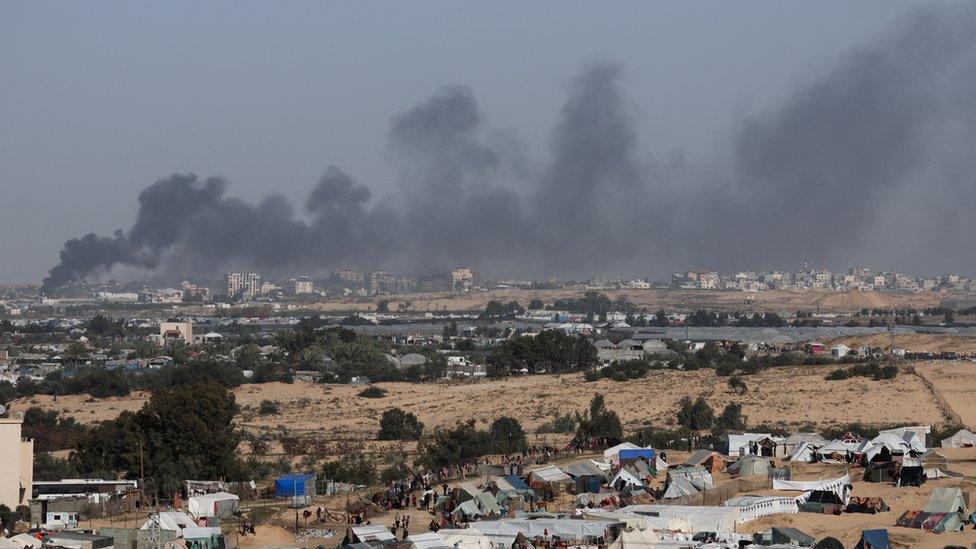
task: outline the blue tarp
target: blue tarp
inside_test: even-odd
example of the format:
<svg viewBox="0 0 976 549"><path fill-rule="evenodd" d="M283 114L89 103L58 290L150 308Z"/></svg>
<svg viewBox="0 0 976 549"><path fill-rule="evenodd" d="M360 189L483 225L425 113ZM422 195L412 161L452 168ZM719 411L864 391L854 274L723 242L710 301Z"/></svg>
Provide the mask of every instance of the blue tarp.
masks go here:
<svg viewBox="0 0 976 549"><path fill-rule="evenodd" d="M531 489L522 479L517 476L511 475L507 475L503 477L514 489L519 490L525 490L527 491Z"/></svg>
<svg viewBox="0 0 976 549"><path fill-rule="evenodd" d="M289 474L277 478L275 482L276 497L309 496L313 496L315 474ZM306 487L310 480L312 484L306 491Z"/></svg>
<svg viewBox="0 0 976 549"><path fill-rule="evenodd" d="M875 530L866 530L862 531L862 537L854 549L891 549L887 530L881 529Z"/></svg>
<svg viewBox="0 0 976 549"><path fill-rule="evenodd" d="M655 449L621 449L619 452L619 461L634 460L641 458L645 458L653 465L654 463Z"/></svg>

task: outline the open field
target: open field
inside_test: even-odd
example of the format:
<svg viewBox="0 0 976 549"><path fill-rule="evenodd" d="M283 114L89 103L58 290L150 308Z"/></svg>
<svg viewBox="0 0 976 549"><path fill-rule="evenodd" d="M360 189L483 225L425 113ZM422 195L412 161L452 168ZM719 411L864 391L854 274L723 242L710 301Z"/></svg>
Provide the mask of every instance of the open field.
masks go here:
<svg viewBox="0 0 976 549"><path fill-rule="evenodd" d="M612 299L623 297L634 304L650 311L662 308L668 311L693 311L701 307L716 311L771 312L791 313L798 310L843 313L853 313L865 308L924 308L937 306L947 295L934 292L909 293L814 290L780 290L754 293L734 291L653 289L649 290L600 290ZM310 309L322 312L375 311L377 302L382 299L390 301L390 311L406 310L418 312L455 311L481 312L489 300L509 301L515 300L525 306L533 299L539 299L549 306L557 299L581 296L585 290L527 290L506 289L489 291L476 291L464 294L450 293L423 293L376 297L338 299L301 305Z"/></svg>
<svg viewBox="0 0 976 549"><path fill-rule="evenodd" d="M823 379L835 366L808 366L770 369L745 378L749 393L739 396L727 389L728 378L716 376L712 370L686 372L667 370L650 373L646 378L627 382L609 381L585 382L580 374L553 376L531 376L466 384L444 383L379 383L389 394L381 399L358 398L362 386L272 383L243 385L233 391L242 410L236 423L253 432L270 432L285 429L298 433L321 433L331 438L372 438L383 410L396 406L415 414L428 428L453 424L457 420L473 419L483 426L501 415L515 416L530 433L557 414L583 410L596 392L605 394L610 408L618 412L627 429L646 425L658 427L673 425L676 403L685 396L705 395L717 412L729 402L740 402L750 424L777 423L792 429L807 424L822 426L858 422L880 425L899 423L939 423L944 416L920 377L904 373L893 380L875 381L863 377L831 382ZM39 396L14 402L15 411L34 405L53 409L87 423L109 419L126 409L135 410L148 396L135 393L127 398L96 401L84 396L61 397L55 402L51 397ZM259 416L257 409L262 400L279 401L279 413Z"/></svg>
<svg viewBox="0 0 976 549"><path fill-rule="evenodd" d="M946 404L957 416L957 420L971 430L976 429L976 363L970 362L929 362L916 365L916 371L929 382L937 397L943 400Z"/></svg>

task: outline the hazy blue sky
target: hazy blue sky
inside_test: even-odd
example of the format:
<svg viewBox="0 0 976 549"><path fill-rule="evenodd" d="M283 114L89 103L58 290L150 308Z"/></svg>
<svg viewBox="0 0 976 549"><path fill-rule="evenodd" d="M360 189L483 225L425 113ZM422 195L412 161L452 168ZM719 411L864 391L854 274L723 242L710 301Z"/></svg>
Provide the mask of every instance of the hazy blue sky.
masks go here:
<svg viewBox="0 0 976 549"><path fill-rule="evenodd" d="M641 147L663 157L677 150L691 158L715 153L740 117L763 107L850 48L869 39L916 3L903 1L737 2L355 2L4 2L0 8L0 282L37 282L54 263L63 240L89 232L106 233L132 225L136 195L147 185L176 171L225 176L232 184L229 194L254 199L274 190L300 201L329 163L339 165L379 194L390 188L391 175L385 152L390 117L421 101L442 84L457 83L471 86L492 127L515 128L533 155L545 160L547 135L565 98L567 84L586 60L610 59L623 65L627 97L640 107Z"/></svg>

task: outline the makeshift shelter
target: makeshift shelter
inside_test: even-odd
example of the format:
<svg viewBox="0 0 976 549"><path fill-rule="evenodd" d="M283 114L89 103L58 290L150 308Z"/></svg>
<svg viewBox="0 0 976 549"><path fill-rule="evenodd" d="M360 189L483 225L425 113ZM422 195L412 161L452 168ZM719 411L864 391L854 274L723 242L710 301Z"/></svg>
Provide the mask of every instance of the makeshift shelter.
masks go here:
<svg viewBox="0 0 976 549"><path fill-rule="evenodd" d="M921 486L925 481L924 467L920 466L902 466L898 472L897 485L900 486Z"/></svg>
<svg viewBox="0 0 976 549"><path fill-rule="evenodd" d="M541 518L537 519L523 518L482 521L475 523L470 527L487 536L493 542L510 546L519 534L530 540L547 537L557 537L561 540L572 543L593 544L599 539L607 540L616 538L625 525L617 521L601 520L585 520L554 518Z"/></svg>
<svg viewBox="0 0 976 549"><path fill-rule="evenodd" d="M437 533L446 546L458 549L495 549L490 538L473 528L467 528L465 529L441 529Z"/></svg>
<svg viewBox="0 0 976 549"><path fill-rule="evenodd" d="M844 545L837 539L833 537L826 537L817 542L813 547L816 549L845 549Z"/></svg>
<svg viewBox="0 0 976 549"><path fill-rule="evenodd" d="M783 445L786 452L791 453L801 444L805 444L812 448L819 448L827 444L827 442L820 434L811 432L798 432L789 436L783 441Z"/></svg>
<svg viewBox="0 0 976 549"><path fill-rule="evenodd" d="M805 462L807 463L815 461L815 448L806 442L802 442L795 447L788 457L788 460L794 462Z"/></svg>
<svg viewBox="0 0 976 549"><path fill-rule="evenodd" d="M973 433L965 429L962 429L949 437L941 441L941 447L948 448L955 448L976 447L976 434Z"/></svg>
<svg viewBox="0 0 976 549"><path fill-rule="evenodd" d="M853 444L851 441L843 440L834 440L815 450L814 454L819 461L838 462L845 462L850 460L851 456L857 449L857 444Z"/></svg>
<svg viewBox="0 0 976 549"><path fill-rule="evenodd" d="M726 470L726 462L724 457L720 454L716 452L707 450L697 450L686 459L681 465L683 467L704 467L710 473L717 473Z"/></svg>
<svg viewBox="0 0 976 549"><path fill-rule="evenodd" d="M217 517L222 518L230 516L237 510L240 498L236 495L225 492L219 492L217 493L196 495L189 498L187 504L187 509L190 515L196 518L207 517Z"/></svg>
<svg viewBox="0 0 976 549"><path fill-rule="evenodd" d="M526 478L526 482L531 489L542 491L549 490L553 492L561 492L573 484L573 479L567 474L557 467L550 465L530 471Z"/></svg>
<svg viewBox="0 0 976 549"><path fill-rule="evenodd" d="M409 549L450 549L450 546L445 543L439 533L431 532L427 532L423 533L411 535L406 539L410 544Z"/></svg>
<svg viewBox="0 0 976 549"><path fill-rule="evenodd" d="M618 460L621 465L624 465L638 460L643 459L650 463L654 463L654 458L656 454L655 450L651 448L642 448L638 449L621 449L618 455Z"/></svg>
<svg viewBox="0 0 976 549"><path fill-rule="evenodd" d="M963 530L963 524L962 515L956 512L946 513L931 513L923 511L908 510L896 522L897 526L919 529L936 533L957 532Z"/></svg>
<svg viewBox="0 0 976 549"><path fill-rule="evenodd" d="M31 535L26 533L24 534L17 534L7 539L17 544L17 549L23 549L28 546L32 549L40 549L42 546L42 541Z"/></svg>
<svg viewBox="0 0 976 549"><path fill-rule="evenodd" d="M302 506L307 505L316 494L316 474L312 473L298 473L285 475L277 478L275 482L275 489L276 497L283 498L291 498L291 506Z"/></svg>
<svg viewBox="0 0 976 549"><path fill-rule="evenodd" d="M825 514L841 514L846 507L845 503L836 492L828 490L814 490L803 495L803 501L799 503L799 511Z"/></svg>
<svg viewBox="0 0 976 549"><path fill-rule="evenodd" d="M593 477L600 478L604 483L609 478L606 472L601 468L592 460L582 460L584 461L575 462L562 468L564 472L575 478L584 477Z"/></svg>
<svg viewBox="0 0 976 549"><path fill-rule="evenodd" d="M849 475L846 474L842 476L834 479L809 481L789 480L773 479L773 490L811 492L819 490L831 491L837 494L841 501L846 504L850 495L851 481Z"/></svg>
<svg viewBox="0 0 976 549"><path fill-rule="evenodd" d="M932 513L950 513L957 512L962 513L965 517L969 515L968 507L965 496L960 488L939 487L934 489L927 504L924 509L925 512Z"/></svg>
<svg viewBox="0 0 976 549"><path fill-rule="evenodd" d="M621 508L617 512L626 513L635 513L647 517L654 525L654 530L674 531L686 533L707 532L725 533L734 532L736 526L739 522L739 509L735 507L700 506L656 505L634 505Z"/></svg>
<svg viewBox="0 0 976 549"><path fill-rule="evenodd" d="M877 463L870 463L865 468L863 476L863 480L867 482L894 482L898 475L901 466L896 462L881 462Z"/></svg>
<svg viewBox="0 0 976 549"><path fill-rule="evenodd" d="M352 539L353 543L361 542L365 543L376 542L381 542L389 540L395 540L395 536L391 532L389 527L382 525L361 525L351 527Z"/></svg>
<svg viewBox="0 0 976 549"><path fill-rule="evenodd" d="M645 549L653 547L661 539L651 530L632 527L627 527L621 531L620 535L606 547L609 549Z"/></svg>
<svg viewBox="0 0 976 549"><path fill-rule="evenodd" d="M632 486L644 488L645 486L642 480L636 475L625 467L620 469L615 477L609 482L610 486L619 491L628 486Z"/></svg>
<svg viewBox="0 0 976 549"><path fill-rule="evenodd" d="M844 511L851 513L862 513L875 514L879 512L886 512L890 510L889 506L880 497L852 496Z"/></svg>
<svg viewBox="0 0 976 549"><path fill-rule="evenodd" d="M639 446L629 442L623 442L607 449L604 452L604 459L606 463L613 464L619 463L619 454L621 450L632 450L643 449Z"/></svg>
<svg viewBox="0 0 976 549"><path fill-rule="evenodd" d="M862 531L862 535L855 547L855 549L891 549L891 545L889 539L887 530L883 529L875 529L873 530L866 530Z"/></svg>
<svg viewBox="0 0 976 549"><path fill-rule="evenodd" d="M666 489L662 497L667 499L671 499L696 494L704 490L714 486L713 478L707 470L701 467L679 467L669 469L666 482Z"/></svg>
<svg viewBox="0 0 976 549"><path fill-rule="evenodd" d="M740 459L729 467L728 471L732 476L747 477L768 477L769 472L772 467L769 461L765 458L757 456L747 456Z"/></svg>
<svg viewBox="0 0 976 549"><path fill-rule="evenodd" d="M762 546L779 545L786 545L802 547L812 547L815 541L815 538L795 528L789 527L773 527L762 532L754 534L753 540L754 544Z"/></svg>
<svg viewBox="0 0 976 549"><path fill-rule="evenodd" d="M771 515L780 514L797 514L799 510L797 499L790 497L764 496L751 495L744 495L728 499L722 505L726 507L739 507L740 522L747 522Z"/></svg>
<svg viewBox="0 0 976 549"><path fill-rule="evenodd" d="M502 491L515 491L517 492L522 491L526 492L532 489L519 477L512 475L506 475L495 479L494 482L497 488Z"/></svg>

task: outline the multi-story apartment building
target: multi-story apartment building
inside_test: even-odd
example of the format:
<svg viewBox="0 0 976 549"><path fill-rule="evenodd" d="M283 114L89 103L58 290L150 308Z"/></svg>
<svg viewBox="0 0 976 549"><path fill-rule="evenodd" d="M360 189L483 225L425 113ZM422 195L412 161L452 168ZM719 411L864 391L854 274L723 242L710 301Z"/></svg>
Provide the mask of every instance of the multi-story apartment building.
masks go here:
<svg viewBox="0 0 976 549"><path fill-rule="evenodd" d="M233 298L250 299L260 294L261 290L261 276L256 273L229 273L226 275L227 289L227 295Z"/></svg>

